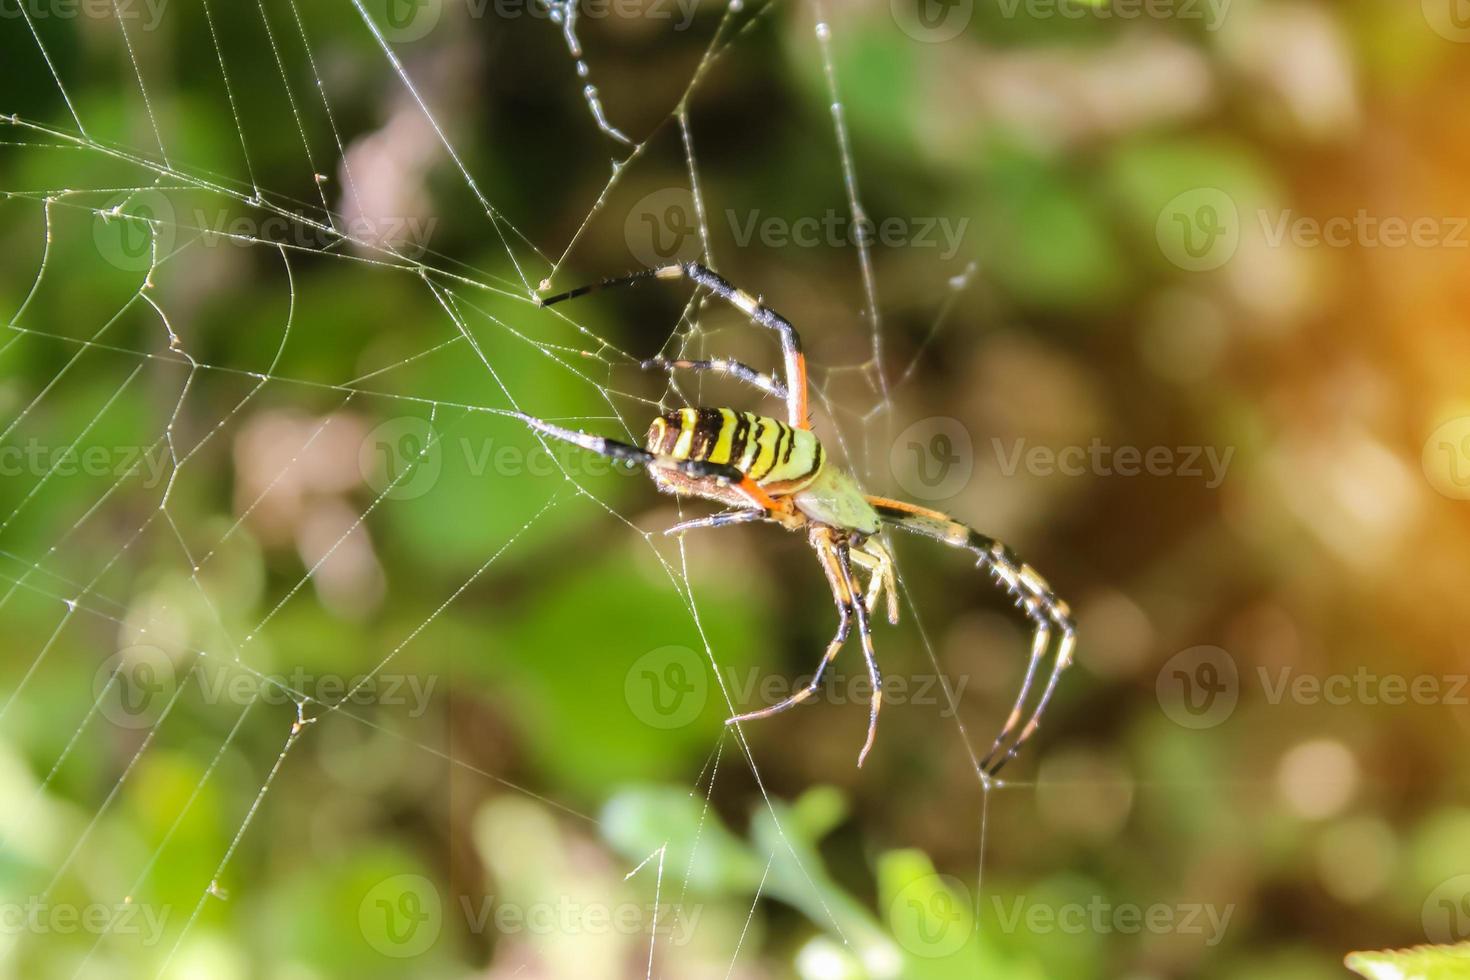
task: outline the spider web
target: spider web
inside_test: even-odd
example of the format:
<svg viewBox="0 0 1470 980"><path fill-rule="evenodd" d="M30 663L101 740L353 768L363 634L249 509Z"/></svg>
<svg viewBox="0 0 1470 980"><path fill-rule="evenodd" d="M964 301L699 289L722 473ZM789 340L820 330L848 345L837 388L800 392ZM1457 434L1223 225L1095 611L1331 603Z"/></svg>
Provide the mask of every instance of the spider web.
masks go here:
<svg viewBox="0 0 1470 980"><path fill-rule="evenodd" d="M699 389L684 379L650 397L640 357L606 337L594 304L537 310L537 289L578 285L589 267L578 251L666 132L676 131L703 260L720 269L694 135L707 80L780 17L798 19L829 99L836 186L851 218L865 217L858 162L852 149L826 5L732 4L701 20L702 53L675 85L668 115L639 131L597 87L596 61L583 50L576 4L545 2L517 30L559 33L565 43L564 85L585 103L586 125L605 139L605 175L561 240L532 241L523 231L526 201L493 200L482 175L492 165L459 152L453 88L428 60L406 60L382 11L355 0L320 11L293 0L263 0L229 11L207 0L190 11L165 6L146 32L127 2L71 31L25 4L7 12L8 49L24 53L19 69L55 88L40 109L0 117L0 223L17 276L0 357L8 361L0 444L52 446L7 493L0 514L0 613L15 644L0 706L0 723L42 771L7 774L12 805L0 835L42 884L30 903L144 904L166 885L194 896L154 945L113 919L74 961L76 977L108 972L173 975L206 961L211 928L229 919L239 862L268 807L305 816L314 802L280 800L283 772L335 729L400 744L447 770L530 798L572 819L593 817L444 750L411 723L362 709L359 695L402 667L454 603L487 588L501 558L591 511L626 527L690 621L728 711L738 710L702 618L717 581L693 571L685 544L634 522L562 452L540 442L557 469L546 492L503 515L504 529L437 602L390 626L386 654L358 664L348 689L330 693L282 681L282 638L301 604L324 603L352 615L354 594L390 587L381 571L346 576L343 555L361 555L379 511L402 501L436 446L459 430L518 432L517 411L635 441L649 415L693 401ZM459 234L489 241L498 258L490 269L423 248L413 235L362 221L383 182L359 147L365 126L342 107L353 84L389 91L414 161L450 174ZM852 275L853 330L866 333L868 354L856 364L814 364L813 394L843 455L858 468L872 462L889 429L892 381L913 373L885 369L881 305L869 243L858 241ZM401 305L344 342L363 345L359 374L333 377L295 344L330 302L302 285L304 275L329 278L349 304L354 279L392 280ZM243 532L287 520L291 494L319 494L347 507L313 533L287 588L243 609L229 595L253 562ZM774 862L790 860L844 942L842 925L815 882L818 872L791 841L743 729L724 734L691 785L708 810L718 778L743 765L785 848L771 857L728 961L736 970ZM174 19L204 18L213 86L187 93L193 122L233 132L238 152L225 160L194 161L179 83L151 67ZM339 433L361 416L406 418L419 441L360 498L321 485L341 463ZM209 504L222 458L250 432L275 462L223 518ZM131 113L118 120L88 102L77 71L76 36L109 50ZM705 357L736 332L692 297L670 334L664 354ZM169 675L162 706L120 740L106 722L142 666ZM304 196L260 185L267 126L293 133ZM172 802L149 840L117 840L107 816L165 789ZM680 910L690 879L666 878L663 848L628 873L651 881L656 909ZM260 301L237 311L237 336L201 332L215 291L235 293L243 281ZM990 792L951 690L943 692L986 804L973 821L984 848ZM115 313L98 323L64 320L68 291L108 295ZM170 855L203 846L213 873L194 883L171 882ZM378 69L372 79L341 77L333 49L365 45ZM218 678L254 680L237 702L199 702L199 691ZM74 676L76 697L63 704L40 700L40 678ZM150 756L172 758L174 786L138 785ZM89 447L125 444L135 450L78 474ZM580 395L574 411L541 396L547 379ZM94 856L118 850L129 873L95 874ZM911 600L905 609L939 678L945 677ZM243 78L240 66L266 50L274 73ZM113 758L99 772L86 761L91 746L107 738ZM655 931L641 972L662 973L663 953ZM352 650L366 634L351 624L330 641ZM201 839L196 822L206 807L217 832ZM97 653L88 663L57 662L79 647ZM141 418L129 407L142 391L154 410ZM108 253L120 229L131 250Z"/></svg>

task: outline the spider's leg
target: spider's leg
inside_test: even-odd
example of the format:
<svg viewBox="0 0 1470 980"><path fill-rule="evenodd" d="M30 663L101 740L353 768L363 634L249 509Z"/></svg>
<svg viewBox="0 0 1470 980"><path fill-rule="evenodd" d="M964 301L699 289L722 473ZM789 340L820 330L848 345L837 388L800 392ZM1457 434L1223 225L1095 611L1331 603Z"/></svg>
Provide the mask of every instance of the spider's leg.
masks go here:
<svg viewBox="0 0 1470 980"><path fill-rule="evenodd" d="M738 486L763 507L771 499L734 466L697 460L684 460L648 452L640 447L584 432L563 428L517 411L513 416L530 427L546 435L615 459L625 460L645 467L677 470L696 478L713 478L725 483Z"/></svg>
<svg viewBox="0 0 1470 980"><path fill-rule="evenodd" d="M667 266L655 271L658 278L686 277L703 286L747 315L752 321L775 331L782 345L787 393L788 423L796 428L810 429L805 359L797 332L791 322L750 294L737 288L718 274L695 262L687 262L680 265Z"/></svg>
<svg viewBox="0 0 1470 980"><path fill-rule="evenodd" d="M904 529L971 551L1023 608L1034 627L1030 659L1015 705L980 766L994 777L1035 732L1065 670L1072 662L1077 635L1068 605L1056 596L1043 578L1002 543L981 534L942 513L900 501L870 496L868 500L884 520ZM1055 660L1041 696L1010 747L1001 751L1024 717L1024 705L1038 675L1040 664L1051 644L1053 634L1057 637Z"/></svg>
<svg viewBox="0 0 1470 980"><path fill-rule="evenodd" d="M859 754L857 766L861 768L875 741L878 717L882 702L882 678L878 667L867 606L863 601L852 604L865 660L873 689L868 730L864 744ZM840 567L849 591L854 591L854 577L852 573L849 548L845 543L837 547Z"/></svg>
<svg viewBox="0 0 1470 980"><path fill-rule="evenodd" d="M865 603L870 614L876 612L878 602L886 590L887 602L887 614L889 622L896 625L899 620L899 604L892 556L881 542L871 538L859 544L853 544L851 548L851 559L857 564L868 570L870 577Z"/></svg>
<svg viewBox="0 0 1470 980"><path fill-rule="evenodd" d="M972 546L988 545L982 564L988 564L992 572L1017 599L1035 625L1031 657L1020 694L1012 713L981 764L992 777L1019 752L1021 747L1034 733L1063 673L1071 663L1075 645L1075 627L1066 604L1056 596L1043 578L1002 543L985 537L971 530ZM1001 747L1020 721L1024 700L1035 677L1042 657L1050 644L1050 635L1054 629L1059 636L1055 659L1045 687L1028 720L1011 746L1001 755Z"/></svg>
<svg viewBox="0 0 1470 980"><path fill-rule="evenodd" d="M669 535L681 534L687 531L705 528L714 528L764 519L766 515L760 510L738 510L725 512L705 517L681 522L667 529L662 533Z"/></svg>
<svg viewBox="0 0 1470 980"><path fill-rule="evenodd" d="M839 616L838 627L809 683L789 697L778 703L765 708L738 715L727 719L727 725L763 718L782 712L806 701L816 694L826 670L833 661L849 636L853 609L855 605L849 577L844 576L839 556L828 535L819 536L814 530L811 540L828 580Z"/></svg>
<svg viewBox="0 0 1470 980"><path fill-rule="evenodd" d="M706 288L738 309L754 322L777 332L782 348L785 367L785 389L789 424L796 428L810 429L805 359L796 330L790 321L762 303L757 297L735 287L721 276L698 263L688 262L647 269L626 276L584 286L540 300L541 306L548 306L602 289L632 285L647 279L670 280L686 278Z"/></svg>
<svg viewBox="0 0 1470 980"><path fill-rule="evenodd" d="M671 373L675 370L707 371L728 376L759 389L772 397L785 401L788 392L781 383L740 362L726 359L693 360L656 357L641 362L641 368L663 370Z"/></svg>

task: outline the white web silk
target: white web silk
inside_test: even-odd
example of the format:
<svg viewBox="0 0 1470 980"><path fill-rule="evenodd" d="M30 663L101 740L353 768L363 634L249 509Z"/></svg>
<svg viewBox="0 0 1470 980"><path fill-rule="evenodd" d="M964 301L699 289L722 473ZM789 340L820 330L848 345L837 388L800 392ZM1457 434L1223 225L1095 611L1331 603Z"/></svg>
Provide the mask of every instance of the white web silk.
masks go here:
<svg viewBox="0 0 1470 980"><path fill-rule="evenodd" d="M100 179L93 187L67 180L52 186L0 186L0 229L30 227L36 241L34 278L5 316L8 336L0 336L0 368L30 347L46 348L56 368L16 404L0 401L0 445L54 407L72 373L89 364L120 364L115 385L96 394L94 409L68 435L73 456L97 430L115 426L118 402L145 380L168 405L161 427L132 434L144 456L162 453L166 478L156 487L142 487L137 466L106 482L83 513L42 529L48 544L39 552L11 545L17 525L36 519L66 452L40 471L0 518L0 630L9 606L28 600L55 611L49 639L37 649L11 652L26 665L13 689L0 692L0 723L27 698L62 635L87 623L115 629L122 645L149 642L153 627L130 616L132 595L119 589L138 550L172 547L170 563L197 597L220 648L188 650L181 679L213 660L281 689L281 682L252 665L253 646L271 623L413 470L405 467L306 565L298 580L246 630L233 629L207 576L265 495L243 502L233 524L207 529L177 499L190 482L211 477L198 466L201 451L231 436L267 394L277 401L299 398L321 409L321 421L275 480L306 464L334 411L365 405L395 404L426 415L439 437L476 413L555 412L499 365L482 340L488 333L524 346L596 396L607 415L581 421L627 438L640 433L647 417L680 403L672 382L659 402L613 386L614 370L639 361L582 324L571 307L557 308L574 341L548 340L486 305L520 304L529 317L541 283L568 285L564 265L626 175L634 173L648 145L609 122L622 117L591 84L568 4L553 3L574 67L566 82L586 100L589 124L606 137L613 172L565 243L533 243L491 199L390 37L361 0L342 6L335 28L368 39L381 56L379 83L393 84L481 210L476 229L501 249L511 274L501 278L398 243L353 235L346 216L332 211L324 175L334 160L345 200L359 202L363 189L333 105L340 96L321 69L324 38L310 36L297 0L257 3L261 35L235 39L219 29L220 4L203 0L220 85L209 114L238 137L238 167L225 175L189 165L185 141L165 107L166 79L148 76L138 31L116 2L111 26L124 75L116 81L135 90L152 146L139 150L109 140L74 93L48 31L20 4L21 18L0 20L0 30L24 32L63 109L54 119L22 119L0 100L0 150L9 172L32 174L80 160ZM428 323L418 350L355 377L332 381L277 372L293 338L314 328L300 313L296 266L306 261L340 263L354 275L401 278L418 291ZM221 765L232 752L254 751L240 741L248 718L279 715L279 735L268 757L254 758L256 782L198 893L197 903L173 925L159 972L185 947L205 906L225 894L223 882L288 760L329 715L399 738L406 737L353 709L352 690L333 701L287 688L288 713L252 700L235 711L222 705L218 736L178 815L155 842L127 889L109 899L125 903L147 886L186 815L215 779L240 779L248 770ZM205 357L212 345L177 330L169 299L159 287L181 256L208 239L226 239L268 258L285 283L279 331L263 363L248 365ZM133 224L150 242L133 289L111 318L69 333L36 318L33 301L42 290L68 284L73 216ZM364 664L362 684L368 684L533 527L588 502L642 538L703 639L704 626L682 539L672 549L590 491L558 461L562 482L543 504L376 664ZM318 191L315 202L295 201L259 183L259 125L240 103L239 44L266 44L277 78L249 80L250 85L279 84L285 112L271 121L299 137L302 169ZM807 12L772 3L748 12L737 1L719 17L670 117L677 125L705 261L716 267L690 117L698 117L701 83L718 59L739 56L742 37L780 16ZM872 346L869 360L824 373L862 372L876 394L872 406L836 405L821 383L812 388L849 459L866 456L846 443L843 423L862 422L864 449L890 403L872 258L864 242L852 277ZM141 734L79 828L58 849L44 901L72 869L148 752L155 751L186 685L180 683L158 718ZM151 195L207 197L310 233L311 243L196 225L136 207ZM857 166L848 137L827 9L817 3L809 56L822 65L845 199L854 220L863 216ZM393 371L456 348L483 370L485 402L394 390ZM0 836L21 832L93 726L111 682L79 704L77 723L26 800L17 800ZM587 816L415 741L416 750L583 820ZM707 344L692 300L671 343L677 357ZM193 397L202 379L237 381L243 390L223 404ZM773 819L777 814L743 730L732 735ZM102 526L122 529L112 554L84 555L90 535ZM656 872L655 895L686 891L663 879L665 854L660 850L632 872ZM706 638L703 648L729 713L738 713L715 650ZM119 321L141 316L154 322L151 342L116 335ZM946 685L951 712L977 777L983 781L979 761ZM707 807L723 751L715 745L713 763L700 776ZM124 496L151 492L148 511L118 505ZM92 955L123 938L105 931L94 941ZM647 975L658 973L657 938L648 949ZM937 676L944 677L920 623L920 635ZM732 972L747 934L743 929L730 957ZM80 563L92 571L74 578L69 568ZM324 123L331 142L311 139Z"/></svg>

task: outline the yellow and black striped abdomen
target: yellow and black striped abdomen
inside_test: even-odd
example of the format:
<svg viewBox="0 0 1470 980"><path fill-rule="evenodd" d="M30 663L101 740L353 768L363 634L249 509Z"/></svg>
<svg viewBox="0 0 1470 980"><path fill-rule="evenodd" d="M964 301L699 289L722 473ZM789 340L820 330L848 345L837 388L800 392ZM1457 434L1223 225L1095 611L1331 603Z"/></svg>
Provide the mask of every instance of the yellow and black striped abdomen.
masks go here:
<svg viewBox="0 0 1470 980"><path fill-rule="evenodd" d="M733 466L761 485L786 484L793 489L810 481L821 469L825 453L812 431L796 429L776 419L724 408L687 408L660 416L650 424L646 445L647 451L681 460L705 461Z"/></svg>

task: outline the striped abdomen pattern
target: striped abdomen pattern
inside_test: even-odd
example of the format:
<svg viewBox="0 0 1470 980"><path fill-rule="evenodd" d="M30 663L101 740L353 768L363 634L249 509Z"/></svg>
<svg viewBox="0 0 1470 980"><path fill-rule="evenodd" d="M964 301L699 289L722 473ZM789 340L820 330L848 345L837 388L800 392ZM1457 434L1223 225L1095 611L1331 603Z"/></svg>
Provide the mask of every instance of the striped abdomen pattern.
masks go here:
<svg viewBox="0 0 1470 980"><path fill-rule="evenodd" d="M662 415L651 423L647 436L647 451L681 460L705 461L733 466L759 484L803 484L814 478L823 464L824 452L815 435L808 430L796 429L777 419L724 408L687 408Z"/></svg>

